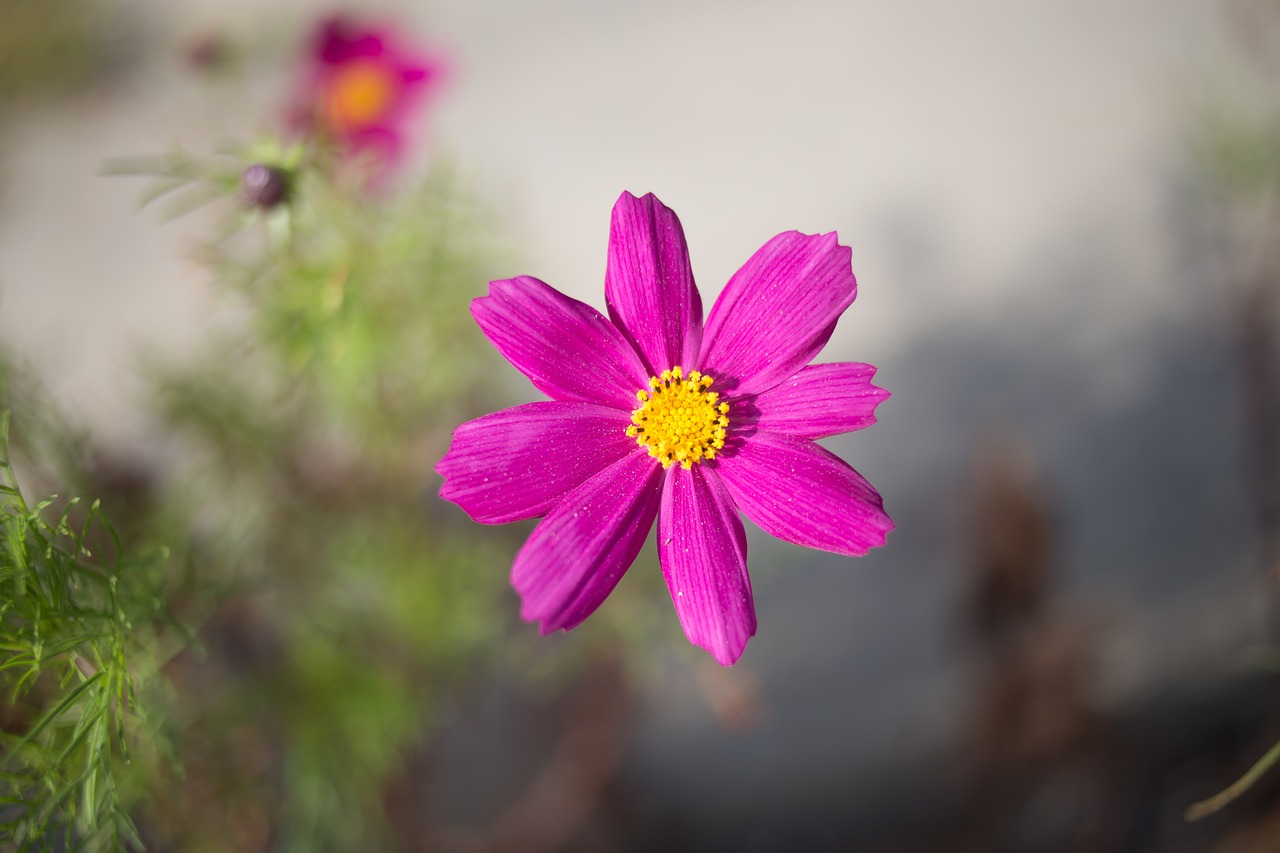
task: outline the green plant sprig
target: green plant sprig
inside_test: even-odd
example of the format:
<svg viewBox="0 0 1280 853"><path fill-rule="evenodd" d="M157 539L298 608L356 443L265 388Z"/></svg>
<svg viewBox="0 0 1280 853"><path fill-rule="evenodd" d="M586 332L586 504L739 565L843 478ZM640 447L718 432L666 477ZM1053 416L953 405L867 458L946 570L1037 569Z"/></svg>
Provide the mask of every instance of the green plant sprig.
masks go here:
<svg viewBox="0 0 1280 853"><path fill-rule="evenodd" d="M138 693L158 673L154 658L154 627L170 620L157 587L164 553L140 559L123 557L117 535L95 502L82 514L80 500L68 500L58 512L56 497L29 504L18 485L8 454L9 414L0 414L0 686L5 702L0 713L0 837L22 850L120 850L142 846L129 810L136 786L127 778L135 756L130 744L149 743L150 725ZM101 540L109 556L95 554L91 544Z"/></svg>

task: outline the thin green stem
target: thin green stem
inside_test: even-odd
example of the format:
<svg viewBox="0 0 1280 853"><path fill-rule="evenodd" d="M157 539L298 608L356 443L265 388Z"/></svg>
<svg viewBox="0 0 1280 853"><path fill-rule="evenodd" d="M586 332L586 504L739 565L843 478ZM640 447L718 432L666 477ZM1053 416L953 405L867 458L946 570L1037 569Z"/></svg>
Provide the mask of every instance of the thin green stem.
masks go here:
<svg viewBox="0 0 1280 853"><path fill-rule="evenodd" d="M1191 805L1183 815L1188 822L1198 820L1215 813L1236 799L1250 789L1256 781L1280 759L1280 742L1277 742L1268 752L1234 783L1214 796Z"/></svg>

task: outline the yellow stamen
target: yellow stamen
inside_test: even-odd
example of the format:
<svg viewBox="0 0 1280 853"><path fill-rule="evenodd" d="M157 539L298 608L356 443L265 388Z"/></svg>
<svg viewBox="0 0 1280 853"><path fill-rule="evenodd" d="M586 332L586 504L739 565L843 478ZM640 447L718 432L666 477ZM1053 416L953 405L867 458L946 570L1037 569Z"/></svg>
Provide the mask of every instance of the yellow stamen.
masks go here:
<svg viewBox="0 0 1280 853"><path fill-rule="evenodd" d="M396 82L391 68L382 63L371 61L354 61L339 68L329 85L324 104L325 116L331 126L339 130L352 130L369 125L384 117L393 97Z"/></svg>
<svg viewBox="0 0 1280 853"><path fill-rule="evenodd" d="M626 434L632 437L666 468L678 462L686 470L695 462L712 459L724 447L728 420L729 404L719 402L719 394L708 390L714 382L713 378L694 370L686 378L681 367L676 366L649 380L649 391L641 390L636 393L641 405L632 412L632 425L626 428Z"/></svg>

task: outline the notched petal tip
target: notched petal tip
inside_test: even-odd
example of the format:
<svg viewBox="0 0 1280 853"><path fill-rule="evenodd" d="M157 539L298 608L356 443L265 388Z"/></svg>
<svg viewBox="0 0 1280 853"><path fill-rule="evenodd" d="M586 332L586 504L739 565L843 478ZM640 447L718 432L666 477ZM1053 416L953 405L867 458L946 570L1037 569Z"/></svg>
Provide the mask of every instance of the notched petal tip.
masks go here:
<svg viewBox="0 0 1280 853"><path fill-rule="evenodd" d="M551 624L549 619L543 620L537 616L525 613L522 606L521 615L521 619L527 622L536 622L538 630L540 636L548 636L558 631L567 632L568 628Z"/></svg>
<svg viewBox="0 0 1280 853"><path fill-rule="evenodd" d="M476 304L484 304L496 298L507 296L517 295L522 288L532 286L551 287L544 282L532 276L517 276L512 278L491 280L488 284L488 293L473 299L471 303L473 316Z"/></svg>
<svg viewBox="0 0 1280 853"><path fill-rule="evenodd" d="M864 542L864 549L860 552L850 556L864 556L874 549L884 547L887 543L888 535L896 529L896 522L881 508L879 515L870 521L866 527L877 532L879 537L872 533L868 533Z"/></svg>
<svg viewBox="0 0 1280 853"><path fill-rule="evenodd" d="M629 205L641 205L646 206L655 205L663 211L675 214L652 192L646 192L642 194L635 194L628 190L623 190L616 201L613 209L616 214L619 207Z"/></svg>
<svg viewBox="0 0 1280 853"><path fill-rule="evenodd" d="M871 548L883 546L894 523L884 511L880 494L857 472L833 454L806 438L760 430L738 448L737 454L725 457L717 468L740 510L767 534L799 545L853 557L865 555Z"/></svg>
<svg viewBox="0 0 1280 853"><path fill-rule="evenodd" d="M809 235L794 230L776 235L756 251L728 282L708 315L700 363L705 372L737 378L739 393L752 394L766 391L807 365L827 343L841 315L856 298L857 282L852 270L852 249L839 244L837 234Z"/></svg>
<svg viewBox="0 0 1280 853"><path fill-rule="evenodd" d="M490 305L498 294L496 286L510 283L508 279L489 282L489 293L473 298L469 305L469 311L474 320L483 328L483 319L489 309Z"/></svg>
<svg viewBox="0 0 1280 853"><path fill-rule="evenodd" d="M871 426L878 422L878 407L889 400L893 395L891 391L885 387L870 382L880 370L876 366L871 366L870 372L867 377L868 383L866 396L871 408L866 426Z"/></svg>
<svg viewBox="0 0 1280 853"><path fill-rule="evenodd" d="M718 665L725 667L731 667L740 661L751 638L755 636L757 629L753 612L753 619L745 636L722 642L695 642L695 644L711 655Z"/></svg>
<svg viewBox="0 0 1280 853"><path fill-rule="evenodd" d="M726 653L722 654L712 649L703 648L710 653L717 664L723 667L728 668L734 666L741 658L745 651L745 644L734 653Z"/></svg>
<svg viewBox="0 0 1280 853"><path fill-rule="evenodd" d="M848 556L860 557L868 554L871 550L883 547L887 544L888 535L896 530L897 524L884 508L882 496L868 484L869 493L862 498L872 510L861 521L860 525L862 536L857 550L845 552Z"/></svg>
<svg viewBox="0 0 1280 853"><path fill-rule="evenodd" d="M758 428L805 438L815 439L865 429L876 422L875 410L889 395L887 391L869 382L876 371L875 366L854 362L811 364L767 391L755 397L748 412L752 423Z"/></svg>

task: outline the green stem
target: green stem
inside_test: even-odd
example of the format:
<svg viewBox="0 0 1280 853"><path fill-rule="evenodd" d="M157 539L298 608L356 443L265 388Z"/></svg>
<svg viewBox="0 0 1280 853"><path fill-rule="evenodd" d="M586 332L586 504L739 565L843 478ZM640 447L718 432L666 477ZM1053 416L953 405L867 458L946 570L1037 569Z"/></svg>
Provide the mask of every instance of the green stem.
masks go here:
<svg viewBox="0 0 1280 853"><path fill-rule="evenodd" d="M1191 805L1184 814L1186 821L1196 821L1214 813L1224 807L1244 793L1274 764L1280 759L1280 742L1277 742L1268 752L1234 783L1214 796Z"/></svg>

